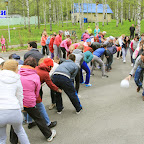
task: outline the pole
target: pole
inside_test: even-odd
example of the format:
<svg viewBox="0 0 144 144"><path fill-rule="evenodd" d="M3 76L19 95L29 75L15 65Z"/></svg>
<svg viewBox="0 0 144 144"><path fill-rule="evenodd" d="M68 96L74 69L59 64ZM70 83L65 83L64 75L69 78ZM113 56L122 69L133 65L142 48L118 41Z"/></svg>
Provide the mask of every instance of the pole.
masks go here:
<svg viewBox="0 0 144 144"><path fill-rule="evenodd" d="M9 23L9 19L8 21L8 29L9 39L9 43L10 41L10 34ZM6 6L7 8L7 19L8 17L8 6Z"/></svg>

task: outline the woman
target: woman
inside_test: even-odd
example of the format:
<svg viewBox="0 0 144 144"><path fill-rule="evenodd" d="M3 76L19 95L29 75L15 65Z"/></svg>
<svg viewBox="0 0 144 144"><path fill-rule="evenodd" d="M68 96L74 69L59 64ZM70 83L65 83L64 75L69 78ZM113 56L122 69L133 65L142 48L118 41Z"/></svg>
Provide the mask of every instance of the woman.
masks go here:
<svg viewBox="0 0 144 144"><path fill-rule="evenodd" d="M122 53L123 59L123 63L126 63L126 58L128 48L129 50L130 44L130 40L128 36L125 36L122 46Z"/></svg>
<svg viewBox="0 0 144 144"><path fill-rule="evenodd" d="M13 125L12 126L21 144L30 144L30 143L24 129L23 129L22 125L23 117L21 111L23 108L23 90L22 85L20 80L20 76L17 74L18 70L18 62L14 60L9 60L5 62L3 66L3 70L1 71L0 72L0 142L1 144L5 144L6 142L6 128L7 124Z"/></svg>
<svg viewBox="0 0 144 144"><path fill-rule="evenodd" d="M47 125L45 119L42 117L41 116L40 112L37 107L36 105L36 101L39 96L40 86L41 86L40 79L35 69L36 65L37 65L36 61L33 57L29 57L24 61L24 64L21 68L19 72L20 76L21 76L21 80L23 87L24 100L23 98L24 109L32 118L35 122L38 127L45 137L46 137L47 141L52 141L53 139L56 135L56 131L54 130L51 131Z"/></svg>
<svg viewBox="0 0 144 144"><path fill-rule="evenodd" d="M46 43L48 36L46 31L44 31L42 36L41 39L42 50L42 54L45 55L45 52L48 56L49 52L49 48L48 50Z"/></svg>
<svg viewBox="0 0 144 144"><path fill-rule="evenodd" d="M94 31L94 35L95 37L98 33L99 35L100 30L98 26L97 25Z"/></svg>
<svg viewBox="0 0 144 144"><path fill-rule="evenodd" d="M69 48L72 43L71 39L70 38L66 38L68 39L63 40L60 45L61 50L63 53L63 58L67 59L66 58L66 51L68 53L69 52Z"/></svg>
<svg viewBox="0 0 144 144"><path fill-rule="evenodd" d="M2 48L2 54L5 50L6 53L5 41L5 38L2 36L4 35L2 35L0 40Z"/></svg>

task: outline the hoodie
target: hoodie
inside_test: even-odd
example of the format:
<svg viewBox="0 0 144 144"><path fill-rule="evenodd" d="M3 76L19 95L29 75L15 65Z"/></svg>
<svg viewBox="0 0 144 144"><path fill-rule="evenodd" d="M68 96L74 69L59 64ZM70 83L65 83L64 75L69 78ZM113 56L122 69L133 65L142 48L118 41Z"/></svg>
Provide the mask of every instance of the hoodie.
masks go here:
<svg viewBox="0 0 144 144"><path fill-rule="evenodd" d="M84 55L80 49L75 49L72 54L74 54L76 57L75 63L78 65L79 69L82 63L83 63Z"/></svg>
<svg viewBox="0 0 144 144"><path fill-rule="evenodd" d="M5 109L18 109L23 108L23 90L22 85L20 80L20 76L14 72L9 70L4 70L0 71L0 110Z"/></svg>
<svg viewBox="0 0 144 144"><path fill-rule="evenodd" d="M22 83L23 89L23 93L24 97L23 102L24 107L35 107L36 105L36 100L39 96L40 86L41 86L40 79L35 69L30 66L29 66L23 65L25 66L22 66L19 72L21 81Z"/></svg>

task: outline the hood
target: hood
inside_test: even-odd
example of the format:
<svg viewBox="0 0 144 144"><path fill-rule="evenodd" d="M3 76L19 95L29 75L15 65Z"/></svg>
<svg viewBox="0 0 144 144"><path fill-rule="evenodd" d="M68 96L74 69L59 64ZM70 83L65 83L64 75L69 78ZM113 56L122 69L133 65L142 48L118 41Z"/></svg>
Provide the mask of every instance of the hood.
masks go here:
<svg viewBox="0 0 144 144"><path fill-rule="evenodd" d="M35 68L37 69L38 68L39 69L50 72L51 69L43 63L40 64L40 65Z"/></svg>
<svg viewBox="0 0 144 144"><path fill-rule="evenodd" d="M33 48L29 51L40 51L36 48Z"/></svg>
<svg viewBox="0 0 144 144"><path fill-rule="evenodd" d="M73 52L73 54L81 54L83 52L79 49L75 49Z"/></svg>
<svg viewBox="0 0 144 144"><path fill-rule="evenodd" d="M9 70L3 70L1 71L0 72L0 81L3 81L1 82L9 84L16 83L20 78L20 76L14 72Z"/></svg>
<svg viewBox="0 0 144 144"><path fill-rule="evenodd" d="M25 68L23 65L20 69L19 74L22 76L27 76L35 74L37 74L36 70L32 68Z"/></svg>

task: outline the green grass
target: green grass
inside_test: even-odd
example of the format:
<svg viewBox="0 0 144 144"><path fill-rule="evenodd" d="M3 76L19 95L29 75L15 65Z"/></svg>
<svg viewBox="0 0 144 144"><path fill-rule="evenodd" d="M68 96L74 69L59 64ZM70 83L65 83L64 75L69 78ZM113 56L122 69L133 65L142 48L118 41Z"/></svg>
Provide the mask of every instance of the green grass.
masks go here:
<svg viewBox="0 0 144 144"><path fill-rule="evenodd" d="M31 33L28 32L28 29L27 29L22 28L14 30L10 30L11 36L11 41L10 43L8 42L8 45L25 44L30 41L37 41L39 43L41 38L41 34L43 30L46 27L43 25L41 25L40 29L35 29L35 26L33 25L31 25ZM116 27L116 21L114 20L107 25L105 24L106 25L103 28L102 23L99 23L99 27L101 31L105 31L107 32L106 37L111 35L117 37L123 34L128 35L129 35L129 27L135 22L124 21L124 25L123 23L122 27L120 23L118 27ZM87 30L88 23L84 24L84 26L83 30L81 30L79 24L74 25L74 26L70 23L69 22L68 27L65 22L63 28L61 24L57 25L52 24L52 31L50 31L50 27L48 24L46 28L48 35L52 34L53 32L57 32L57 34L59 30L63 30L65 31L66 29L71 30L75 29L77 33L78 39L82 38L81 37L82 32L83 33L86 28ZM0 26L0 34L3 34L7 41L8 41L8 31L6 30L1 30L3 29L7 29L7 26ZM89 24L93 31L94 31L95 25L95 23ZM10 26L10 28L17 27L24 27L21 25L13 25L15 26ZM141 26L141 33L144 32L144 27ZM141 23L141 25L144 25L144 19Z"/></svg>

